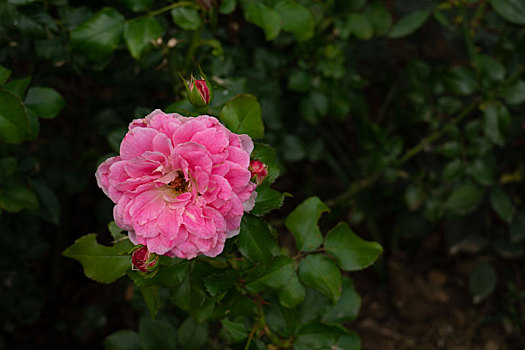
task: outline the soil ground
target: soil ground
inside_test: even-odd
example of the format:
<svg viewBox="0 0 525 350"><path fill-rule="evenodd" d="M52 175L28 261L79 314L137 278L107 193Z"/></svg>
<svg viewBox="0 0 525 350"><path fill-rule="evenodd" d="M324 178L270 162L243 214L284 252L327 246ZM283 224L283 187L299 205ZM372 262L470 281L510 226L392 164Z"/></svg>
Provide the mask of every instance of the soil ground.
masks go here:
<svg viewBox="0 0 525 350"><path fill-rule="evenodd" d="M502 295L494 295L476 306L473 302L468 289L468 274L476 260L470 256L451 257L443 248L440 235L436 234L427 239L414 256L399 252L382 261L388 281L380 281L377 272L371 269L352 274L356 287L362 298L362 305L359 318L350 325L361 337L363 350L417 349L424 350L444 349L457 350L498 350L525 349L525 330L502 321L501 309L497 304Z"/></svg>

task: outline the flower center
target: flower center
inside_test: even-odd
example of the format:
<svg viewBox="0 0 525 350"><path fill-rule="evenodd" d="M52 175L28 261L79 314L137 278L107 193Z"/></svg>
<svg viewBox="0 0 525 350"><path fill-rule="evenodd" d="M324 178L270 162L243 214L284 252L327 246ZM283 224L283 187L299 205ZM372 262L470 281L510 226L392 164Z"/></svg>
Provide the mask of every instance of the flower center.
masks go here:
<svg viewBox="0 0 525 350"><path fill-rule="evenodd" d="M184 175L181 170L177 172L177 177L167 185L170 189L175 192L175 195L177 195L188 191L188 187L189 183L185 180Z"/></svg>

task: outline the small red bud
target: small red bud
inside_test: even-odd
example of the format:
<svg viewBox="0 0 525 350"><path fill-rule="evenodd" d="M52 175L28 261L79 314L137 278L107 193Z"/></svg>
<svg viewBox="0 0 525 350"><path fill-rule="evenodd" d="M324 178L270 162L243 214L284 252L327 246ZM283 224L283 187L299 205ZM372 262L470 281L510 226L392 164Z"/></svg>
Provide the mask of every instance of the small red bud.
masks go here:
<svg viewBox="0 0 525 350"><path fill-rule="evenodd" d="M200 79L197 79L192 75L189 81L185 81L181 74L181 78L185 84L187 95L188 101L193 105L198 108L203 108L209 105L213 98L213 91L209 81L201 70L201 75Z"/></svg>
<svg viewBox="0 0 525 350"><path fill-rule="evenodd" d="M250 164L249 169L251 173L252 179L259 186L268 175L268 171L267 167L264 163L259 160L251 160Z"/></svg>
<svg viewBox="0 0 525 350"><path fill-rule="evenodd" d="M210 91L205 80L203 79L198 79L191 83L190 90L191 92L195 86L202 100L206 105L210 103Z"/></svg>
<svg viewBox="0 0 525 350"><path fill-rule="evenodd" d="M147 247L141 246L133 251L132 256L132 269L140 271L146 273L150 273L156 270L158 263L158 256L155 254L148 251Z"/></svg>

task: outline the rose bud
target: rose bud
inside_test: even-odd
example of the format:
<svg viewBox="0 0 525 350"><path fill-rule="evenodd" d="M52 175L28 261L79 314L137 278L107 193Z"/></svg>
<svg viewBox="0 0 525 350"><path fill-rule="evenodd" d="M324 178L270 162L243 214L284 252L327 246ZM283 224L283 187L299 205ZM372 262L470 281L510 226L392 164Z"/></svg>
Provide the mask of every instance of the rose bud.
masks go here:
<svg viewBox="0 0 525 350"><path fill-rule="evenodd" d="M259 160L254 160L250 161L249 169L251 173L252 179L257 185L260 185L267 176L268 174L268 170L266 165Z"/></svg>
<svg viewBox="0 0 525 350"><path fill-rule="evenodd" d="M185 82L186 89L188 101L197 108L201 108L205 107L209 105L213 97L213 92L210 84L205 75L201 72L201 79L196 79L192 74L190 81L187 83Z"/></svg>
<svg viewBox="0 0 525 350"><path fill-rule="evenodd" d="M137 270L144 273L149 274L157 271L158 263L158 256L154 253L150 253L147 248L148 247L142 246L137 246L137 248L133 251L132 256L132 270Z"/></svg>

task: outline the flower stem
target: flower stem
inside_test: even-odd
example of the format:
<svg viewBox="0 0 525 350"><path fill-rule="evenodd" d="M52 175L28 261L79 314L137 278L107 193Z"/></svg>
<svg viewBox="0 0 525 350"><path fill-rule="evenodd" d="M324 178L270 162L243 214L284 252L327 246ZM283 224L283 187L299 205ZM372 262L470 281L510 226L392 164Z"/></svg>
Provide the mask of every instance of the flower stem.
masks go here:
<svg viewBox="0 0 525 350"><path fill-rule="evenodd" d="M192 7L199 8L199 6L195 3L191 1L179 1L181 2L173 3L171 4L156 10L152 11L145 15L140 17L148 16L153 17L159 14L161 14L168 11L178 7L190 6Z"/></svg>
<svg viewBox="0 0 525 350"><path fill-rule="evenodd" d="M449 122L443 125L441 128L419 142L419 144L415 146L406 152L402 158L397 161L397 165L401 165L403 164L423 150L425 147L443 135L445 131L449 126L457 124L463 120L467 116L477 107L479 103L479 99L474 99L471 103L464 108L456 117Z"/></svg>

